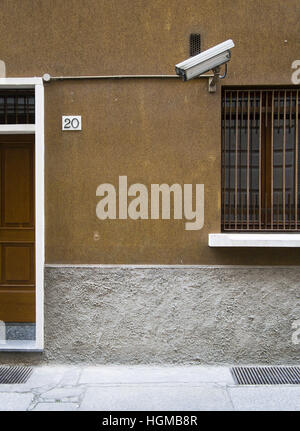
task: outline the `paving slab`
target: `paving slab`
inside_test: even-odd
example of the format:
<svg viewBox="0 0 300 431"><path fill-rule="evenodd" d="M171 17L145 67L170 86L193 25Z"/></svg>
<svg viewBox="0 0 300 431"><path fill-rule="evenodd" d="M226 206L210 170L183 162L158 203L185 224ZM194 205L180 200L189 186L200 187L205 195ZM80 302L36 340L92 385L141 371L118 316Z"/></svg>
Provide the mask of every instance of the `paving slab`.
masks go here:
<svg viewBox="0 0 300 431"><path fill-rule="evenodd" d="M51 386L56 386L60 382L64 375L66 371L67 367L60 367L52 366L50 367L45 366L41 367L35 367L32 374L26 383L25 382L26 387L36 388L46 386L46 387Z"/></svg>
<svg viewBox="0 0 300 431"><path fill-rule="evenodd" d="M0 411L34 410L86 410L107 411L124 410L160 411L221 410L295 410L300 411L300 385L241 386L235 385L228 367L182 366L113 366L82 367L78 366L48 366L34 367L33 373L26 384L0 385Z"/></svg>
<svg viewBox="0 0 300 431"><path fill-rule="evenodd" d="M210 367L188 366L176 366L172 367L162 366L158 367L152 366L134 366L130 367L114 366L99 366L97 367L90 367L83 369L78 383L92 384L101 383L105 384L120 383L128 383L132 384L147 383L196 383L217 382L220 384L234 384L229 368L225 367Z"/></svg>
<svg viewBox="0 0 300 431"><path fill-rule="evenodd" d="M66 386L70 385L72 386L77 384L79 380L82 370L82 368L78 367L68 366L70 367L66 367L64 371L61 379L59 383L60 386Z"/></svg>
<svg viewBox="0 0 300 431"><path fill-rule="evenodd" d="M79 387L73 386L75 387L58 387L40 394L40 398L41 400L54 401L61 401L59 402L68 401L79 401L80 398L83 393L85 388L83 387Z"/></svg>
<svg viewBox="0 0 300 431"><path fill-rule="evenodd" d="M296 411L300 410L300 385L294 386L265 386L254 386L232 387L228 388L228 392L232 401L235 410L256 411Z"/></svg>
<svg viewBox="0 0 300 431"><path fill-rule="evenodd" d="M79 405L75 403L66 403L59 402L45 403L41 402L36 405L32 410L33 411L75 411L77 410Z"/></svg>
<svg viewBox="0 0 300 431"><path fill-rule="evenodd" d="M33 399L33 394L29 393L23 393L25 394L17 393L2 393L0 392L0 411L22 411L27 410L31 403ZM1 384L0 386L0 390L1 390Z"/></svg>
<svg viewBox="0 0 300 431"><path fill-rule="evenodd" d="M232 410L233 408L225 388L216 385L208 384L192 387L187 385L163 385L165 386L151 385L123 385L115 387L100 387L88 388L81 404L80 410L89 411L112 411L119 410L124 411L128 410L137 411L141 410L144 411L150 410L163 411L177 411L181 410L188 411L198 410L202 411L207 410Z"/></svg>
<svg viewBox="0 0 300 431"><path fill-rule="evenodd" d="M43 392L51 389L57 386L63 378L68 367L64 367L52 366L51 367L45 366L40 367L34 367L33 372L29 378L26 383L20 384L0 384L0 392L28 392L34 389L37 392Z"/></svg>

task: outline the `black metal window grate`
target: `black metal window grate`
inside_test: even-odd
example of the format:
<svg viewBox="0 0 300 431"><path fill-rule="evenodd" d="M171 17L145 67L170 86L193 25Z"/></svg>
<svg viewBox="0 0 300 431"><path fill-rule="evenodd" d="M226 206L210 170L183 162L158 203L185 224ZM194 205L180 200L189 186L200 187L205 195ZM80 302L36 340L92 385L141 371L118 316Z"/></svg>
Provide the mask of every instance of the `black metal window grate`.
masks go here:
<svg viewBox="0 0 300 431"><path fill-rule="evenodd" d="M34 90L8 90L0 92L0 124L35 124L35 99Z"/></svg>
<svg viewBox="0 0 300 431"><path fill-rule="evenodd" d="M200 53L201 53L201 35L196 33L192 33L191 35L190 33L190 56L194 56Z"/></svg>
<svg viewBox="0 0 300 431"><path fill-rule="evenodd" d="M300 231L300 148L299 107L300 103L299 90L291 89L257 89L249 88L231 89L227 88L223 91L222 110L222 231Z"/></svg>
<svg viewBox="0 0 300 431"><path fill-rule="evenodd" d="M31 367L17 366L1 366L0 369L0 384L17 384L26 383L28 379L32 373L33 369Z"/></svg>
<svg viewBox="0 0 300 431"><path fill-rule="evenodd" d="M300 367L296 366L267 366L265 367L237 367L231 368L231 373L236 384L243 385L266 385L289 384L300 384Z"/></svg>

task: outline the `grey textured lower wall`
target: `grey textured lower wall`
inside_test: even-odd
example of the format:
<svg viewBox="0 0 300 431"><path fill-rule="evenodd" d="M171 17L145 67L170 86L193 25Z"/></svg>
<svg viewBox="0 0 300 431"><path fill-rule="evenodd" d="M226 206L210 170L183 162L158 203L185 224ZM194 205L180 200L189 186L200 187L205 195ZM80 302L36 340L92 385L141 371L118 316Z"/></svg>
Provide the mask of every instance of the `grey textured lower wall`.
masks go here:
<svg viewBox="0 0 300 431"><path fill-rule="evenodd" d="M300 268L194 268L172 268L164 267L144 268L56 267L46 267L45 272L45 351L41 354L1 354L6 361L17 361L69 363L119 363L134 364L145 363L226 364L296 364L299 360L300 344L292 344L292 323L300 317Z"/></svg>

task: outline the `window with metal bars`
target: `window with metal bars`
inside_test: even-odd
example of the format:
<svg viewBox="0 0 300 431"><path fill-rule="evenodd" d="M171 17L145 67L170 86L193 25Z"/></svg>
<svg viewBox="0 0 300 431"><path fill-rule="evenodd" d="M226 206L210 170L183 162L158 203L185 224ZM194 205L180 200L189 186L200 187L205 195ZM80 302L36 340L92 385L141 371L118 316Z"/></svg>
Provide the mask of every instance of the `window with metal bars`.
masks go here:
<svg viewBox="0 0 300 431"><path fill-rule="evenodd" d="M227 89L223 89L222 104L222 231L300 231L300 224L299 185L300 181L299 126L299 89L244 89Z"/></svg>
<svg viewBox="0 0 300 431"><path fill-rule="evenodd" d="M35 124L35 99L34 90L6 90L0 92L0 124Z"/></svg>

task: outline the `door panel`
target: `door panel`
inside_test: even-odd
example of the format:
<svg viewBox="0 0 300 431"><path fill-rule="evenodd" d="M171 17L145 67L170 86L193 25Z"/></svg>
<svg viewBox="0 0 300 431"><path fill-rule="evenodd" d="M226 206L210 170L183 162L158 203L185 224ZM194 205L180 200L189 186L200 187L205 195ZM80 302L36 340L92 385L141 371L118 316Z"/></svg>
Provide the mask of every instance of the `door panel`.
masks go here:
<svg viewBox="0 0 300 431"><path fill-rule="evenodd" d="M4 175L3 174L2 192L2 204L3 224L4 226L23 225L33 225L33 221L31 216L32 198L32 150L30 147L12 146L8 146L4 145L2 151L2 167Z"/></svg>
<svg viewBox="0 0 300 431"><path fill-rule="evenodd" d="M16 290L14 289L6 290L2 289L0 296L1 300L0 304L0 310L1 320L8 322L35 322L35 290L33 289Z"/></svg>
<svg viewBox="0 0 300 431"><path fill-rule="evenodd" d="M21 246L11 244L13 245L3 245L3 272L5 281L9 283L30 283L32 280L32 247L25 245Z"/></svg>
<svg viewBox="0 0 300 431"><path fill-rule="evenodd" d="M1 207L0 216L0 320L7 322L35 322L35 239L34 206L34 135L0 135L0 164L1 168L0 183L0 203Z"/></svg>

